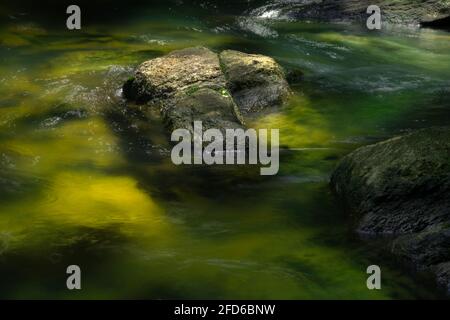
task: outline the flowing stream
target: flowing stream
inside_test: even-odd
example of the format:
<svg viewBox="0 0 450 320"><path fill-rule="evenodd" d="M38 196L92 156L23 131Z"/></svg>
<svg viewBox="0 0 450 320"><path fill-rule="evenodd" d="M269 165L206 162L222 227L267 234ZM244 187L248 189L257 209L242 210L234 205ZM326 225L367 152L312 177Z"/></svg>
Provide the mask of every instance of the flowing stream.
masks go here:
<svg viewBox="0 0 450 320"><path fill-rule="evenodd" d="M414 273L374 243L361 240L351 232L352 220L329 190L328 179L338 160L355 148L418 128L450 124L450 34L443 31L392 27L372 33L356 25L294 22L275 19L271 12L256 17L240 15L247 10L218 11L209 1L200 8L185 6L160 7L144 6L128 11L116 20L86 18L81 31L68 31L65 27L65 15L50 22L31 12L0 10L5 15L0 26L0 298L149 298L328 299L405 299L442 297L427 274ZM291 149L281 154L279 175L263 178L249 168L177 167L171 163L168 137L158 119L125 121L121 86L141 61L163 55L173 50L197 45L207 46L214 50L233 49L272 56L286 68L300 68L305 73L302 82L294 86L295 95L287 105L254 119L251 125L262 128L279 128L281 144ZM82 291L66 290L66 267L73 263L82 268ZM366 268L374 263L382 268L382 290L368 291Z"/></svg>

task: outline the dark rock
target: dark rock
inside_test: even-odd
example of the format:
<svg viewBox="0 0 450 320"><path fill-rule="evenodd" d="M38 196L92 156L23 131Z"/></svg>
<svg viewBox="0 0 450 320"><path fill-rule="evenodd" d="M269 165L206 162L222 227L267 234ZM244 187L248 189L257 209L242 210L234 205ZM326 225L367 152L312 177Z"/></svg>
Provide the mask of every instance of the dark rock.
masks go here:
<svg viewBox="0 0 450 320"><path fill-rule="evenodd" d="M450 150L450 128L432 128L418 131L401 137L397 137L380 143L360 148L342 159L331 177L331 183L337 194L345 200L352 210L361 216L359 227L360 232L376 234L402 234L420 231L431 225L448 220L450 213L450 164L449 160Z"/></svg>
<svg viewBox="0 0 450 320"><path fill-rule="evenodd" d="M292 70L288 70L286 76L286 80L287 80L289 84L296 84L301 82L302 80L303 82L304 75L303 71L302 71L299 69L290 69Z"/></svg>
<svg viewBox="0 0 450 320"><path fill-rule="evenodd" d="M420 232L401 236L393 241L391 251L395 254L406 259L406 260L414 262L414 265L420 268L426 267L438 264L444 261L450 261L450 224L442 223L444 224L432 225Z"/></svg>
<svg viewBox="0 0 450 320"><path fill-rule="evenodd" d="M448 292L450 292L450 262L444 262L446 263L441 263L437 265L434 267L434 271L437 277L437 281L440 286L444 287L447 291Z"/></svg>
<svg viewBox="0 0 450 320"><path fill-rule="evenodd" d="M443 18L441 18L429 21L423 21L421 22L421 26L426 27L441 29L444 29L448 31L450 30L450 15Z"/></svg>
<svg viewBox="0 0 450 320"><path fill-rule="evenodd" d="M253 10L252 14L256 16L262 16L266 12L276 12L275 17L282 18L300 20L339 21L359 21L364 22L369 15L366 12L369 5L377 5L380 7L383 21L395 24L428 24L439 20L443 21L450 16L450 3L445 0L429 0L425 1L403 0L391 1L393 0L325 0L303 1L286 1L282 0L273 2L257 9Z"/></svg>
<svg viewBox="0 0 450 320"><path fill-rule="evenodd" d="M440 127L421 130L372 145L360 148L343 158L339 163L331 178L331 185L337 195L343 199L350 209L359 218L358 232L364 234L393 236L391 251L422 269L439 270L438 277L441 283L445 277L448 281L448 267L444 273L442 265L450 260L450 127ZM450 285L447 281L446 286Z"/></svg>

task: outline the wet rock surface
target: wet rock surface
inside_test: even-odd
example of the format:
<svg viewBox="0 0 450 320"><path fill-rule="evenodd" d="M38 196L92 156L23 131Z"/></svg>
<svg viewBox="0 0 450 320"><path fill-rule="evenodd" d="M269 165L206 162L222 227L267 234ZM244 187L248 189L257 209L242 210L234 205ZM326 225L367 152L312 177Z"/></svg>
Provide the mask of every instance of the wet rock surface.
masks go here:
<svg viewBox="0 0 450 320"><path fill-rule="evenodd" d="M243 113L247 113L257 111L275 105L279 105L286 99L289 94L289 86L285 78L284 72L280 65L273 59L267 56L252 54L246 54L238 51L226 50L220 54L220 59L227 81L227 85L237 104Z"/></svg>
<svg viewBox="0 0 450 320"><path fill-rule="evenodd" d="M376 5L380 7L383 21L396 24L429 24L435 21L443 21L450 16L450 3L445 0L425 0L421 1L401 0L396 1L384 0L373 1L371 0L306 0L294 1L275 1L257 9L253 10L252 15L261 17L280 18L299 20L310 20L333 21L339 22L344 21L365 21L369 15L366 12L369 5Z"/></svg>

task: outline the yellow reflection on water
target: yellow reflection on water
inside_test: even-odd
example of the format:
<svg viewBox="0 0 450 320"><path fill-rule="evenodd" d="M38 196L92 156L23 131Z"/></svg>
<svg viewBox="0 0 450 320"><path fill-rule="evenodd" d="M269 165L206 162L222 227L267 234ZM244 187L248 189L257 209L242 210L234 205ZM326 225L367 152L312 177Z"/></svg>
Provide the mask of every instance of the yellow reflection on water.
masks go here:
<svg viewBox="0 0 450 320"><path fill-rule="evenodd" d="M137 226L155 234L163 233L167 226L162 211L149 195L138 188L137 183L133 178L126 176L114 176L88 173L72 172L64 172L58 174L52 182L52 194L50 199L41 203L39 211L47 218L63 224L100 228L113 224L120 224L125 226L130 225Z"/></svg>
<svg viewBox="0 0 450 320"><path fill-rule="evenodd" d="M264 116L249 124L255 128L264 129L280 129L280 145L292 148L298 148L318 146L324 146L331 140L332 136L331 132L327 129L327 122L323 117L311 104L307 97L297 94L290 99L287 106L283 108L280 112L271 113Z"/></svg>
<svg viewBox="0 0 450 320"><path fill-rule="evenodd" d="M26 161L22 163L21 169L26 171L45 176L50 175L55 172L57 168L62 168L79 165L84 165L94 167L103 167L120 165L124 161L120 153L117 148L117 137L112 134L102 118L98 117L91 117L87 119L76 120L68 122L54 128L43 128L32 133L18 134L5 142L3 147L28 159L36 159L36 161Z"/></svg>
<svg viewBox="0 0 450 320"><path fill-rule="evenodd" d="M40 188L25 197L20 201L11 201L2 205L2 213L0 217L0 234L7 231L11 236L10 250L14 247L27 246L39 237L41 232L51 227L61 230L82 227L99 229L117 226L122 234L142 239L155 238L161 241L170 240L170 227L164 215L164 210L155 202L150 194L139 187L137 180L131 176L109 172L120 167L126 162L118 147L118 137L114 135L101 117L93 116L86 119L77 119L52 128L45 128L31 132L19 134L5 141L0 150L14 159L14 172L40 181Z"/></svg>

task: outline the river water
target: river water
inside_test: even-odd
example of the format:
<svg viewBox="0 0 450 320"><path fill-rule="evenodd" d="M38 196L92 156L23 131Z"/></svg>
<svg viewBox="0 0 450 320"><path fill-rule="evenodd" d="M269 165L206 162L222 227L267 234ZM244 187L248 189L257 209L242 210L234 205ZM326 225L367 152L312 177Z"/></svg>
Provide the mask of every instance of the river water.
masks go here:
<svg viewBox="0 0 450 320"><path fill-rule="evenodd" d="M450 62L450 33L434 30L390 27L378 32L371 32L355 25L293 22L244 17L233 10L221 13L207 2L201 7L178 6L156 9L150 5L127 11L118 20L86 19L80 31L68 31L65 27L65 13L50 22L36 14L1 7L2 18L0 33L0 298L112 298L365 299L434 298L442 296L427 275L413 273L372 242L364 242L351 232L352 220L329 190L328 179L339 158L358 147L418 128L449 124ZM127 107L121 97L121 86L140 62L179 49L196 45L206 46L214 50L233 49L272 56L286 68L301 68L305 79L293 87L295 94L287 105L253 119L250 124L257 128L280 128L280 143L291 150L282 152L279 175L261 178L253 168L177 167L171 163L168 137L158 119L147 120L133 113L134 121L124 121ZM66 266L78 264L82 271L82 291L66 290ZM369 291L366 286L366 268L374 263L382 268L382 290Z"/></svg>

